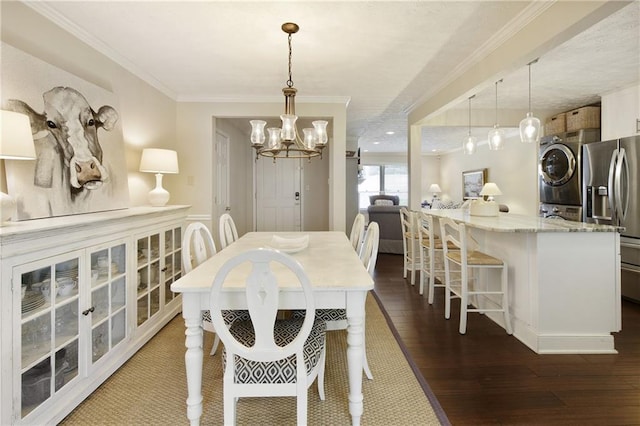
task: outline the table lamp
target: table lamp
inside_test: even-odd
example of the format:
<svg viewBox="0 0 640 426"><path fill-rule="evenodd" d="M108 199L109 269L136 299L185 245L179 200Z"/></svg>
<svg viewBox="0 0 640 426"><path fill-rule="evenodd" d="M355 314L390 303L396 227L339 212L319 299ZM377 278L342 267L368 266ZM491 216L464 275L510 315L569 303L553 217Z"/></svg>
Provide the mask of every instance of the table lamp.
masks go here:
<svg viewBox="0 0 640 426"><path fill-rule="evenodd" d="M0 147L0 159L21 160L32 160L36 158L33 136L32 135L30 121L28 116L17 112L2 110L0 126L1 130ZM14 214L16 206L16 200L12 197L4 192L0 192L0 221L5 222Z"/></svg>
<svg viewBox="0 0 640 426"><path fill-rule="evenodd" d="M438 194L442 192L440 187L439 186L439 185L434 183L430 185L429 192L431 192L433 194L431 203L438 199Z"/></svg>
<svg viewBox="0 0 640 426"><path fill-rule="evenodd" d="M486 201L479 199L474 201L470 206L470 215L477 216L498 216L499 206L494 200L494 195L502 195L502 193L496 184L491 182L485 184L479 194L487 197Z"/></svg>
<svg viewBox="0 0 640 426"><path fill-rule="evenodd" d="M165 206L170 198L169 192L162 187L162 180L163 174L177 174L179 171L177 152L172 150L148 148L143 150L139 168L139 172L155 173L156 179L156 187L148 193L148 199L151 205L157 207Z"/></svg>

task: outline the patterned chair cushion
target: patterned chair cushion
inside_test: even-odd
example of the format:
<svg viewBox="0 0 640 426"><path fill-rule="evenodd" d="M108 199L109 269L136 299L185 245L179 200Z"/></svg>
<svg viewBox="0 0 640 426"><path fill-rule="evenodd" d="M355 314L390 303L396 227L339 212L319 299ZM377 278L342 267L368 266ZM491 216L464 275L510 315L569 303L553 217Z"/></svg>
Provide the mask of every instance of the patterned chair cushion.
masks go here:
<svg viewBox="0 0 640 426"><path fill-rule="evenodd" d="M236 321L250 321L250 315L248 310L223 310L222 315L224 320L227 325L234 323ZM211 317L210 312L211 311L207 310L202 312L202 320L211 323Z"/></svg>
<svg viewBox="0 0 640 426"><path fill-rule="evenodd" d="M316 320L329 321L342 321L347 320L346 309L316 309ZM292 318L305 318L306 310L294 310L291 315Z"/></svg>
<svg viewBox="0 0 640 426"><path fill-rule="evenodd" d="M296 368L295 355L273 362L261 362L248 360L236 355L235 360L236 367L235 378L236 383L294 383L296 378ZM326 323L316 318L310 334L305 343L303 353L308 375L320 359L325 343L325 335ZM298 319L277 320L274 329L274 336L276 343L280 346L284 346L292 341L297 335L305 319L297 318ZM235 338L247 346L253 346L255 339L255 335L251 321L236 321L230 326L230 331ZM226 350L223 350L222 358L223 366L226 369Z"/></svg>

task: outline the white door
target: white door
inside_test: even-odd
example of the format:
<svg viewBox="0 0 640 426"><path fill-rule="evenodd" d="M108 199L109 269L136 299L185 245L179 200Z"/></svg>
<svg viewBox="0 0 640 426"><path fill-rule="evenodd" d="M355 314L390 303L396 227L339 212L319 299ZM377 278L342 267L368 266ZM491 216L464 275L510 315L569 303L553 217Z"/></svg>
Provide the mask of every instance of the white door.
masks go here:
<svg viewBox="0 0 640 426"><path fill-rule="evenodd" d="M217 220L223 213L231 211L229 184L229 140L228 136L220 132L216 131L216 141L215 145L216 161L216 186L215 207L215 211L217 215L214 223L217 227Z"/></svg>
<svg viewBox="0 0 640 426"><path fill-rule="evenodd" d="M256 162L256 231L302 231L301 208L301 161L296 159L280 159L275 162L268 158L259 158Z"/></svg>

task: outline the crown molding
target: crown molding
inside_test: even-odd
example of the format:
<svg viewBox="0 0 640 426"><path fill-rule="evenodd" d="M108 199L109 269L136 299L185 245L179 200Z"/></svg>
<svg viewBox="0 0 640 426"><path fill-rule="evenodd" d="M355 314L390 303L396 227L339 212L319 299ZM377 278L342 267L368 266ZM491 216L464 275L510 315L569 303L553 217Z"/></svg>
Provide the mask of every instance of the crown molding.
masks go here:
<svg viewBox="0 0 640 426"><path fill-rule="evenodd" d="M97 51L110 59L170 98L175 101L177 97L175 92L174 92L152 76L139 68L128 59L121 55L101 40L94 37L85 30L69 20L48 4L44 2L34 2L31 1L22 3L68 32Z"/></svg>
<svg viewBox="0 0 640 426"><path fill-rule="evenodd" d="M449 73L446 79L442 80L439 84L432 86L430 90L424 94L414 102L406 107L403 111L408 114L417 106L423 103L432 96L452 83L463 75L476 64L493 52L554 4L556 0L551 1L532 1L517 15L463 61Z"/></svg>

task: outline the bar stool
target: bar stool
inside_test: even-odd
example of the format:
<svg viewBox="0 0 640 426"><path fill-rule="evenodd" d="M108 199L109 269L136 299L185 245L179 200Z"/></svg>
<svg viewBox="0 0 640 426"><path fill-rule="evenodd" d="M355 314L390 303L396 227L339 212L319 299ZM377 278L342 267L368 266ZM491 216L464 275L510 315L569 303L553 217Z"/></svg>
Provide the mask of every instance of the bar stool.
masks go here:
<svg viewBox="0 0 640 426"><path fill-rule="evenodd" d="M420 269L420 259L418 251L418 236L415 216L415 212L409 211L406 207L402 207L400 211L403 239L404 264L403 269L403 278L407 278L408 271L411 271L411 285L415 284L415 272Z"/></svg>
<svg viewBox="0 0 640 426"><path fill-rule="evenodd" d="M420 281L420 287L419 291L422 295L425 281L428 276L428 303L433 305L434 293L435 287L445 287L445 273L443 247L442 239L435 233L436 226L436 219L431 215L424 212L420 212L419 229L418 235L421 260ZM449 250L459 250L451 242L447 245ZM456 280L459 281L459 270L449 272L456 275ZM435 282L437 277L438 283Z"/></svg>
<svg viewBox="0 0 640 426"><path fill-rule="evenodd" d="M508 266L504 261L469 247L469 238L465 225L461 223L457 223L448 218L440 218L441 237L443 241L443 248L445 268L445 318L449 320L450 314L451 297L461 298L459 333L466 334L467 312L502 312L504 316L505 328L508 334L512 334L512 330L509 312L507 281ZM479 280L475 280L471 286L469 273L481 269L501 269L501 283L500 290L491 290L488 279L485 289L479 289ZM461 270L461 280L459 286L454 284L450 277L450 263L458 265ZM499 295L501 300L498 304L494 299L484 298L485 306L487 301L500 306L496 308L480 307L479 295L484 296ZM448 250L448 242L457 247L459 251ZM475 307L469 308L470 296L474 298Z"/></svg>

